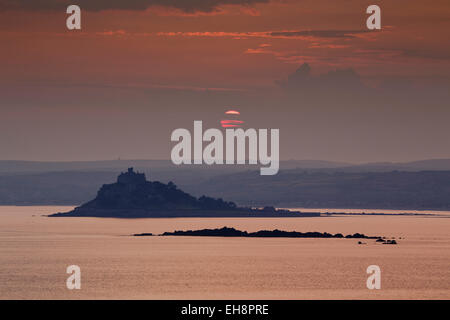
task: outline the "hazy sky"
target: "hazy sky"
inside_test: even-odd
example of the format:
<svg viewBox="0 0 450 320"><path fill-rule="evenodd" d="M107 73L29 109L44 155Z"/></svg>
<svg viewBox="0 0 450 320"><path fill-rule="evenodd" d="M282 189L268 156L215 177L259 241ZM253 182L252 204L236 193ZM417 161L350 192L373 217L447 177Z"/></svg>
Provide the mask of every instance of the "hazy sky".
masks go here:
<svg viewBox="0 0 450 320"><path fill-rule="evenodd" d="M450 158L450 43L450 4L449 0L412 1L238 0L128 0L77 1L82 10L82 31L67 31L65 22L68 0L44 1L0 0L0 159L45 160L88 160L124 158L169 159L171 146L170 133L180 127L192 129L192 120L204 120L209 127L219 127L224 111L231 107L241 111L248 128L280 128L280 150L282 159L317 159L360 162L365 161L402 161L432 158ZM376 3L382 8L382 31L370 32L365 28L366 7ZM310 71L306 66L295 72L304 63L309 63Z"/></svg>

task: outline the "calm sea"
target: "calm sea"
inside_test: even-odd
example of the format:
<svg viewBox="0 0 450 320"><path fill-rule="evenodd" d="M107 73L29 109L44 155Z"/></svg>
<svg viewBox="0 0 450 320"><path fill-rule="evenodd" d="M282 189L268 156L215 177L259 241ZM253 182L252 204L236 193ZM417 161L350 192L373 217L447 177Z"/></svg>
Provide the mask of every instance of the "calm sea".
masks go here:
<svg viewBox="0 0 450 320"><path fill-rule="evenodd" d="M450 299L450 213L441 212L443 216L343 216L304 218L276 218L138 219L74 218L49 218L41 215L70 210L70 207L0 207L0 299L7 299L408 299ZM144 232L159 233L166 231L222 227L224 226L253 231L278 228L283 230L314 231L348 234L358 232L376 236L395 237L399 245L384 245L365 239L361 245L354 239L280 239L181 237L132 237L131 234ZM81 290L67 290L66 285L66 267L77 264L81 269ZM366 289L366 267L377 264L381 269L381 290ZM345 208L337 212L348 212Z"/></svg>

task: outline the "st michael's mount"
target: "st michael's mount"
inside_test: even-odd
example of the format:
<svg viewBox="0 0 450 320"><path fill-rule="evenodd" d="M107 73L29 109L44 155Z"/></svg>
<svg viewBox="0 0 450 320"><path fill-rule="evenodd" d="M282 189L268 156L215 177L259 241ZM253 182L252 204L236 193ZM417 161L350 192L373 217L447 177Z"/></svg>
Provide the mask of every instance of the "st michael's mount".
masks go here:
<svg viewBox="0 0 450 320"><path fill-rule="evenodd" d="M103 185L98 192L96 198L80 206L69 212L53 214L49 217L98 217L121 218L159 218L192 217L312 217L319 216L319 213L307 213L276 209L272 207L267 207L260 209L245 207L238 207L235 203L204 196L197 198L181 190L172 182L165 184L158 181L147 181L144 173L135 172L132 167L128 171L119 175L116 183Z"/></svg>

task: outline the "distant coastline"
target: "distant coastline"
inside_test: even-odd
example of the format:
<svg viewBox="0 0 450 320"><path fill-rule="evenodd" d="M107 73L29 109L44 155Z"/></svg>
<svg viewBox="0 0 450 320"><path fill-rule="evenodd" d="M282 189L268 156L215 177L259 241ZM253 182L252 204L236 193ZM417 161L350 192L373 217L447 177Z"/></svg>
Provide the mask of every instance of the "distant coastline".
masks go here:
<svg viewBox="0 0 450 320"><path fill-rule="evenodd" d="M196 197L206 194L211 197L228 199L243 207L270 206L285 208L302 207L304 212L314 212L313 208L341 208L340 212L350 208L374 210L437 211L450 211L450 159L424 161L416 163L384 163L359 165L341 164L319 161L283 161L280 167L280 173L273 177L262 179L257 170L244 166L222 166L176 167L168 161L108 161L63 163L55 162L39 163L41 162L0 161L0 205L66 205L77 206L94 198L102 184L114 182L119 172L129 166L135 166L153 180L165 183L172 181L183 190Z"/></svg>

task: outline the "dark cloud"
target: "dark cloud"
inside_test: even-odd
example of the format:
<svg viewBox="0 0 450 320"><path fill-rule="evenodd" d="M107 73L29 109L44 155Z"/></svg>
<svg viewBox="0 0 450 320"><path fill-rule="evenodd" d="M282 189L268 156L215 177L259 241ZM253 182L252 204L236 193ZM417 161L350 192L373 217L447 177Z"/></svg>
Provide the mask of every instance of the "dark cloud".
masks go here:
<svg viewBox="0 0 450 320"><path fill-rule="evenodd" d="M63 10L68 6L75 3L85 10L91 11L114 10L145 10L150 7L155 6L162 6L181 10L185 12L213 12L218 6L225 5L240 5L247 6L259 3L266 3L271 0L78 0L76 1L68 0L0 0L0 11L11 10L37 11L56 10Z"/></svg>
<svg viewBox="0 0 450 320"><path fill-rule="evenodd" d="M423 48L411 49L400 49L400 50L404 56L416 58L421 58L437 60L450 60L450 50L446 48L440 48L439 51L433 50L433 48L421 47Z"/></svg>
<svg viewBox="0 0 450 320"><path fill-rule="evenodd" d="M356 34L370 32L365 30L306 30L304 31L289 31L271 32L270 35L274 37L308 37L329 38L354 38Z"/></svg>
<svg viewBox="0 0 450 320"><path fill-rule="evenodd" d="M351 68L333 70L317 76L313 76L311 73L311 68L308 63L303 63L296 71L289 75L286 80L276 81L277 84L286 89L294 91L303 92L307 91L314 92L318 90L327 90L328 92L331 90L360 90L365 87L359 75Z"/></svg>

